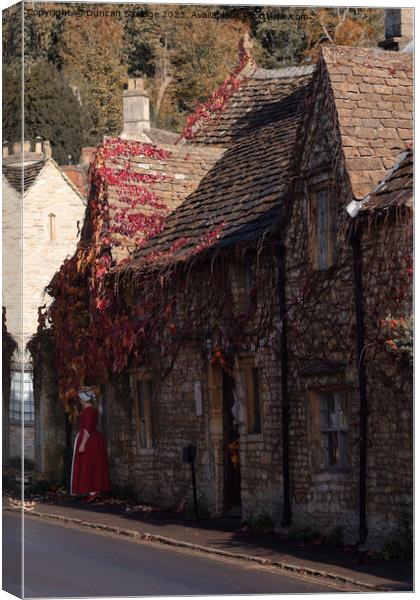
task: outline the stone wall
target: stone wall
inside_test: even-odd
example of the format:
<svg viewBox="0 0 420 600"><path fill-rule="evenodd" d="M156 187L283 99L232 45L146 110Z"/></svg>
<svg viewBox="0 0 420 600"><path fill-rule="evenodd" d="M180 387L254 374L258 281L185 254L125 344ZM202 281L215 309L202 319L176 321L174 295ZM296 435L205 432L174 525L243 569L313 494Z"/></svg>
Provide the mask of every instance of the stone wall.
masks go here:
<svg viewBox="0 0 420 600"><path fill-rule="evenodd" d="M23 432L23 441L22 438L22 427L19 423L9 422L9 458L20 458L23 452L24 458L34 461L35 443L35 432L33 426L25 426Z"/></svg>
<svg viewBox="0 0 420 600"><path fill-rule="evenodd" d="M54 367L54 355L44 350L41 357L37 357L34 370L34 391L35 413L34 441L35 449L35 471L43 473L50 483L57 484L62 483L66 442L65 422L67 415L58 400L58 393L56 371Z"/></svg>
<svg viewBox="0 0 420 600"><path fill-rule="evenodd" d="M155 393L153 399L152 422L155 443L152 448L141 448L139 442L135 388L134 380L144 371L131 371L107 383L106 402L108 412L110 464L112 484L119 487L133 486L142 500L170 506L191 505L192 499L191 466L182 462L182 450L191 443L197 447L196 478L200 507L214 514L222 514L225 509L225 488L227 444L225 437L223 369L219 363L211 363L204 350L204 341L183 343L171 372L161 381L158 364L150 365L148 372L155 382ZM266 513L275 521L278 517L283 494L281 456L280 377L276 343L273 348L266 339L257 344L242 344L232 349L230 374L233 380L235 409L239 427L242 518L248 519L257 514ZM243 383L243 362L251 357L255 360L255 365L260 371L260 392L262 423L262 433L248 433L246 402ZM241 285L244 279L239 272L245 265L233 254L226 259L229 276L228 281L233 281L233 302L240 304L244 291ZM200 285L201 272L190 272L190 278L197 278L196 285Z"/></svg>
<svg viewBox="0 0 420 600"><path fill-rule="evenodd" d="M346 541L355 542L358 538L359 516L359 485L360 409L358 374L359 357L357 353L354 266L348 228L349 221L345 208L353 198L340 153L340 143L336 127L337 119L326 81L318 80L319 90L310 122L305 125L308 129L307 143L302 152L301 176L295 190L293 215L286 239L288 269L287 282L289 312L288 335L290 409L290 462L294 525L307 527L325 533L340 529ZM410 236L401 232L410 230L410 223L400 226L398 220L389 216L385 222L367 226L362 237L362 282L366 327L365 349L368 405L367 496L368 544L379 546L410 507L411 490L412 422L411 376L386 352L380 322L392 311L389 294L390 287L399 289L406 265L403 257L412 255ZM325 172L336 185L337 199L336 224L336 253L333 266L322 271L312 267L308 209L310 186ZM348 458L344 467L337 469L325 465L321 424L321 394L341 393L344 399L347 427L346 437ZM400 306L399 314L410 315L409 304L411 292L407 290L406 307Z"/></svg>
<svg viewBox="0 0 420 600"><path fill-rule="evenodd" d="M3 178L3 303L7 310L9 331L19 345L16 360L20 369L23 360L26 364L30 360L25 350L27 342L36 333L38 321L38 308L45 303L44 290L66 257L74 251L77 239L77 222L82 220L85 208L81 198L63 177L57 165L51 159L46 164L36 180L22 198ZM25 455L34 460L34 428L29 426L25 428ZM10 441L10 456L19 456L19 440L14 439L16 429L12 426L9 433ZM50 242L48 224L49 214L55 214L56 239ZM24 213L24 229L22 229L22 209Z"/></svg>

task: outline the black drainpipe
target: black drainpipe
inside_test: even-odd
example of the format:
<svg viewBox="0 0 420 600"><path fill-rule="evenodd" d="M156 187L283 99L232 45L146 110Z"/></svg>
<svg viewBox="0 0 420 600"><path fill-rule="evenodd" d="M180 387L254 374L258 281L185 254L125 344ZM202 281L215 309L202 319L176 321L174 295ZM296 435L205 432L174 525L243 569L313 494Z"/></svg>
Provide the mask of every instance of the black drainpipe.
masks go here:
<svg viewBox="0 0 420 600"><path fill-rule="evenodd" d="M365 542L368 533L366 513L366 491L367 469L367 419L368 413L366 369L365 360L365 332L363 298L362 265L361 236L360 228L355 228L351 235L351 242L353 255L354 273L355 306L356 314L356 355L358 362L358 376L360 407L360 448L359 493L359 543L361 544Z"/></svg>
<svg viewBox="0 0 420 600"><path fill-rule="evenodd" d="M290 501L290 483L289 460L289 407L288 384L288 362L287 339L287 319L286 296L286 248L281 245L277 245L276 250L276 255L278 263L278 276L279 280L278 285L280 317L282 322L280 337L281 388L282 426L283 471L283 495L284 499L283 510L283 526L289 526L292 521L292 513Z"/></svg>

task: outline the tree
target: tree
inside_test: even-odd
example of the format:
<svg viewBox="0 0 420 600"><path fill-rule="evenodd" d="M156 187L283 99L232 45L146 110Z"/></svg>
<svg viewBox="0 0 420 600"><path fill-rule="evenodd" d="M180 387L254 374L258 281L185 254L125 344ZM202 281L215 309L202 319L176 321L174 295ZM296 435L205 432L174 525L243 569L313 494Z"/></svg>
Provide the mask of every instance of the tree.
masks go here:
<svg viewBox="0 0 420 600"><path fill-rule="evenodd" d="M25 139L33 139L38 136L51 142L53 157L61 164L67 164L71 155L73 161L77 161L82 147L86 144L85 130L90 127L90 118L80 105L62 74L48 61L40 61L36 63L31 63L25 67L25 92L24 97ZM3 138L13 142L21 140L21 76L19 64L11 64L3 67Z"/></svg>
<svg viewBox="0 0 420 600"><path fill-rule="evenodd" d="M73 88L78 90L82 105L86 107L92 118L92 126L87 135L92 142L101 143L104 135L117 135L121 133L123 127L122 116L122 90L127 78L127 71L122 23L115 17L87 16L83 18L72 16L66 18L63 28L63 32L59 44L59 55L63 65L63 71Z"/></svg>
<svg viewBox="0 0 420 600"><path fill-rule="evenodd" d="M317 58L320 44L324 43L347 46L364 47L375 46L383 34L383 23L384 13L383 9L333 8L318 8L316 9L309 9L311 18L305 22L305 28L307 39L307 46L304 52L305 56L313 60Z"/></svg>
<svg viewBox="0 0 420 600"><path fill-rule="evenodd" d="M133 14L140 11L140 16L134 16L126 19L124 23L126 45L128 52L130 74L145 77L147 81L147 88L151 94L152 118L156 126L179 130L184 122L186 114L193 111L196 105L206 99L209 95L227 76L237 61L238 41L248 27L238 18L218 19L204 18L201 14L215 9L193 6L158 5L159 12L167 17L159 19L148 19L141 16L141 11L150 10L150 5L131 5Z"/></svg>

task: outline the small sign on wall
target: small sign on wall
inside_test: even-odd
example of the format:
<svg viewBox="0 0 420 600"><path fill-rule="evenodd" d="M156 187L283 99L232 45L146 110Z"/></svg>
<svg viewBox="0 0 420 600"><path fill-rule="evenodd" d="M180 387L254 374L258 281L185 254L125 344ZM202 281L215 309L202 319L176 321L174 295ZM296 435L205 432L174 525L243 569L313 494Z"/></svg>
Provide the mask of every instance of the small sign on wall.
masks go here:
<svg viewBox="0 0 420 600"><path fill-rule="evenodd" d="M193 385L194 385L194 396L195 404L196 416L202 416L203 412L202 403L202 390L201 381L195 381Z"/></svg>

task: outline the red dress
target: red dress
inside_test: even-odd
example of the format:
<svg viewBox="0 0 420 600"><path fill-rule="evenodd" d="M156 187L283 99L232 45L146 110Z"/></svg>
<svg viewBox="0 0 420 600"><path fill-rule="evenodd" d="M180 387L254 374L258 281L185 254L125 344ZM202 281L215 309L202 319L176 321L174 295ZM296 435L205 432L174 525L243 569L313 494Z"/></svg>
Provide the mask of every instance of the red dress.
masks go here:
<svg viewBox="0 0 420 600"><path fill-rule="evenodd" d="M75 441L74 447L70 489L72 495L85 494L92 492L108 491L110 488L109 482L108 461L106 445L104 436L96 430L98 413L91 405L84 409L80 415L79 423L80 429ZM86 429L89 434L84 452L79 453L79 449L83 436L83 431Z"/></svg>

